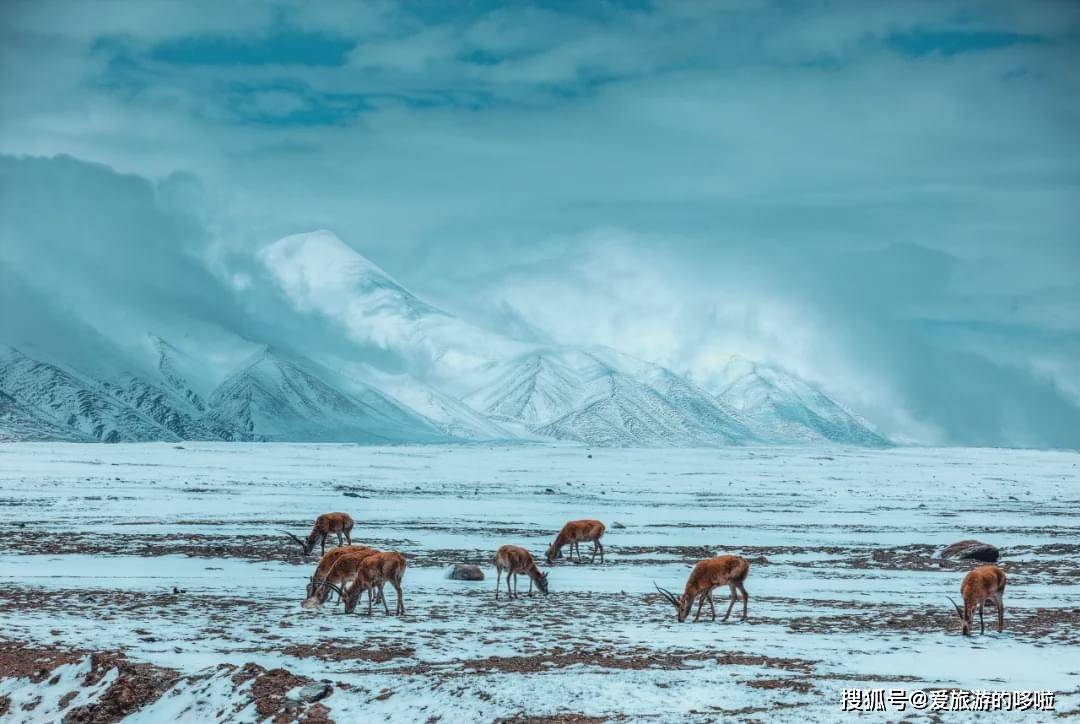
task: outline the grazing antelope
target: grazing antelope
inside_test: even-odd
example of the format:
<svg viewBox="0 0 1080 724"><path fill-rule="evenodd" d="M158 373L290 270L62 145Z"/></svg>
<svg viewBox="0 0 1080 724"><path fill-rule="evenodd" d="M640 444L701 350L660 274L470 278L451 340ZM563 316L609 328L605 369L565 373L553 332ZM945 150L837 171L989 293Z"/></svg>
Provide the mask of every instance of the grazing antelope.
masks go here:
<svg viewBox="0 0 1080 724"><path fill-rule="evenodd" d="M506 569L508 596L512 599L517 597L517 575L523 573L529 576L530 582L529 593L531 597L534 582L539 589L545 596L548 592L548 585L547 574L541 573L530 553L522 547L511 545L504 545L498 549L495 559L497 574L496 601L499 597L499 591L502 572ZM513 588L511 588L511 576L513 576L514 582Z"/></svg>
<svg viewBox="0 0 1080 724"><path fill-rule="evenodd" d="M301 605L305 608L318 608L326 601L331 592L336 592L342 600L346 599L342 588L352 579L363 560L367 557L379 554L370 550L354 550L341 554L330 565L324 576L311 582L313 591Z"/></svg>
<svg viewBox="0 0 1080 724"><path fill-rule="evenodd" d="M321 557L313 574L310 578L306 590L306 598L313 598L316 594L318 587L325 579L334 564L342 555L356 553L378 553L378 550L362 545L349 545L335 548Z"/></svg>
<svg viewBox="0 0 1080 724"><path fill-rule="evenodd" d="M578 562L581 563L580 541L591 541L593 545L592 556L589 563L594 562L597 552L599 552L601 565L604 561L603 547L600 540L606 530L603 523L597 520L580 520L567 522L561 530L554 541L548 548L545 555L547 561L550 565L555 559L562 557L562 547L570 545L570 557L572 561L575 548L578 554Z"/></svg>
<svg viewBox="0 0 1080 724"><path fill-rule="evenodd" d="M656 586L657 590L671 603L676 607L678 622L684 622L688 616L695 599L699 601L698 609L693 621L698 621L705 601L709 601L712 618L715 622L716 616L712 593L713 589L722 585L728 585L731 593L729 607L722 620L727 620L741 590L744 605L742 619L747 619L748 594L743 584L748 574L750 564L748 560L740 556L724 555L698 561L687 580L683 594L677 597L669 591Z"/></svg>
<svg viewBox="0 0 1080 724"><path fill-rule="evenodd" d="M1006 574L995 565L983 565L973 569L966 574L961 584L961 593L964 603L963 609L950 598L961 621L963 635L970 635L973 616L977 606L980 617L980 633L985 633L984 612L984 603L989 602L995 605L997 613L997 631L1002 633L1004 612L1003 601L1003 594L1006 584Z"/></svg>
<svg viewBox="0 0 1080 724"><path fill-rule="evenodd" d="M363 558L352 579L351 587L347 589L344 599L345 613L353 613L363 590L368 590L368 615L372 615L372 591L378 590L381 594L382 587L386 582L390 583L397 593L396 615L405 615L401 583L407 565L406 560L401 554L392 551L374 554ZM390 614L384 595L381 595L385 613Z"/></svg>
<svg viewBox="0 0 1080 724"><path fill-rule="evenodd" d="M338 546L342 545L343 533L346 544L351 545L351 531L354 524L353 520L347 513L339 512L320 514L316 519L306 541L301 540L291 533L284 531L291 539L300 545L305 556L310 554L313 550L318 539L321 545L321 554L325 554L325 544L327 536L332 533L337 534Z"/></svg>

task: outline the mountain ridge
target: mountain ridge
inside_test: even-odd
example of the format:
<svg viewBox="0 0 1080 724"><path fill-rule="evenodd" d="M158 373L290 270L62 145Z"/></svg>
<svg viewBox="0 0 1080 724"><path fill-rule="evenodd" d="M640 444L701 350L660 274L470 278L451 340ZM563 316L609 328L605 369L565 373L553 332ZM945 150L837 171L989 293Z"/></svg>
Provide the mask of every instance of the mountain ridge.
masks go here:
<svg viewBox="0 0 1080 724"><path fill-rule="evenodd" d="M805 443L888 444L864 422L806 381L771 366L748 362L719 391L710 391L672 370L609 348L527 343L477 327L425 301L329 231L291 235L269 244L257 256L268 276L300 325L316 319L338 343L295 351L288 337L259 341L237 331L215 327L184 338L182 345L152 331L143 332L142 342L104 359L52 351L45 360L10 343L0 349L0 439L307 441L383 444L486 440L511 441L563 440L590 445L653 447ZM377 362L364 355L372 346L381 352ZM165 327L177 331L175 318ZM93 360L93 370L79 368Z"/></svg>
<svg viewBox="0 0 1080 724"><path fill-rule="evenodd" d="M871 428L866 421L828 396L816 386L777 366L751 360L735 355L727 364L723 374L729 380L717 394L717 399L740 414L765 442L846 442L869 446L885 446L890 442Z"/></svg>

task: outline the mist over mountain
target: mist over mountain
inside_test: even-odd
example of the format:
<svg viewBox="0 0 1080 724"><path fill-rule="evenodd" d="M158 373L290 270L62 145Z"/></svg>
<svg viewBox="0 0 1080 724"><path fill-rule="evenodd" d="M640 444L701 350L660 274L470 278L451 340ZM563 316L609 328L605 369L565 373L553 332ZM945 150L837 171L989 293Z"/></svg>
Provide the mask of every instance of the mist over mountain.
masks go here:
<svg viewBox="0 0 1080 724"><path fill-rule="evenodd" d="M775 366L749 360L740 356L733 356L725 366L721 374L726 381L716 395L726 407L737 413L757 438L769 442L788 442L799 440L809 443L822 442L835 442L876 446L887 444L887 440L871 428L866 421L830 398L815 386Z"/></svg>
<svg viewBox="0 0 1080 724"><path fill-rule="evenodd" d="M914 444L1075 448L1080 446L1080 261L1076 68L1080 55L1080 4L1066 0L1032 3L610 3L318 4L156 4L116 0L106 10L72 2L7 3L0 19L5 59L0 89L0 329L34 360L59 350L64 363L95 380L122 366L141 380L157 375L152 334L195 360L187 381L205 404L217 385L265 346L366 380L373 373L451 430L457 404L492 381L471 374L515 357L489 354L504 341L520 351L610 348L663 367L714 396L725 390L727 360L737 354L805 381L894 441ZM750 411L763 419L790 420L788 410L772 402ZM348 250L360 252L364 291L347 265ZM594 427L572 415L559 434ZM824 435L822 419L794 416ZM306 235L325 228L334 234L317 243Z"/></svg>
<svg viewBox="0 0 1080 724"><path fill-rule="evenodd" d="M424 299L328 230L296 234L262 245L227 272L214 272L206 256L206 230L169 205L168 187L73 159L4 159L4 245L5 311L0 321L0 435L4 439L130 441L162 440L307 441L382 443L493 440L562 440L602 446L702 446L819 441L879 445L887 442L822 394L799 382L770 388L768 405L733 406L731 391L708 391L673 371L605 347L529 342L474 325ZM97 199L90 204L75 190L83 183L95 186ZM53 199L48 215L41 197Z"/></svg>
<svg viewBox="0 0 1080 724"><path fill-rule="evenodd" d="M528 317L500 327L467 320L427 298L328 229L233 244L198 211L197 181L180 175L153 181L68 157L18 158L0 155L0 242L0 346L1 433L5 439L142 440L310 440L382 443L469 440L558 440L614 446L700 446L743 444L888 444L889 438L855 399L841 400L774 359L750 360L737 347L714 359L706 376L651 362L600 344L584 330L580 338L537 334ZM964 434L976 440L996 441L994 429L1007 430L1010 440L1031 444L1068 444L1071 421L1080 426L1080 413L1048 380L1017 377L998 369L997 408ZM848 365L841 373L872 380L879 367ZM714 351L715 343L707 337L674 340L684 351L699 343ZM953 396L975 394L974 380L942 392ZM678 291L650 289L659 304ZM799 341L800 328L777 331ZM637 266L629 277L614 277L635 285Z"/></svg>

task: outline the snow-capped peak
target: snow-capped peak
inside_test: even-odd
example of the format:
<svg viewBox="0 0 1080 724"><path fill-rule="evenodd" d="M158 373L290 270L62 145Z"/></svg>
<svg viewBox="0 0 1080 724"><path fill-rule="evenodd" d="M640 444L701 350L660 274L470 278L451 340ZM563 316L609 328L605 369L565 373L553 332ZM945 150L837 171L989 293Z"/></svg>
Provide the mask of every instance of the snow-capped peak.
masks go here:
<svg viewBox="0 0 1080 724"><path fill-rule="evenodd" d="M450 315L418 298L380 267L344 242L330 230L319 230L285 237L266 246L259 255L262 262L272 273L286 295L301 308L321 310L333 305L345 305L358 312L362 311L384 317L397 317L414 320L426 315Z"/></svg>
<svg viewBox="0 0 1080 724"><path fill-rule="evenodd" d="M142 345L88 347L60 334L47 355L31 347L0 348L0 437L57 437L104 440L185 439L416 442L456 439L561 439L595 445L682 446L824 441L882 445L883 439L813 385L778 368L735 356L724 370L727 382L717 396L670 369L604 347L530 344L477 327L423 300L331 232L323 230L286 237L268 245L257 255L274 283L268 293L279 293L289 305L271 304L274 313L291 319L284 324L252 304L252 317L199 322L179 313L150 318L154 331L142 337ZM313 318L320 318L309 333L296 330Z"/></svg>
<svg viewBox="0 0 1080 724"><path fill-rule="evenodd" d="M466 323L416 296L383 270L327 230L286 237L267 246L258 256L291 303L300 311L320 313L340 325L354 342L373 345L400 355L409 369L423 376L432 375L446 382L492 360L520 352L522 344Z"/></svg>
<svg viewBox="0 0 1080 724"><path fill-rule="evenodd" d="M733 356L723 368L722 377L725 381L716 397L721 403L741 416L760 438L770 442L826 441L850 444L883 445L888 442L870 427L868 423L835 401L816 386L777 366Z"/></svg>

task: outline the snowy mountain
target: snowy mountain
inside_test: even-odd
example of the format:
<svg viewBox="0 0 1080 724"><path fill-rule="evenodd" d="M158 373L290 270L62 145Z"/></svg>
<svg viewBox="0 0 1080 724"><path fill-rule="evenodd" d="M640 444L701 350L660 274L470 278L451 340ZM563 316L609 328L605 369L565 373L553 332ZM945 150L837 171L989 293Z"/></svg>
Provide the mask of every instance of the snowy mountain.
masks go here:
<svg viewBox="0 0 1080 724"><path fill-rule="evenodd" d="M492 418L477 411L465 403L406 374L395 374L382 371L367 365L357 367L357 377L371 383L378 388L388 393L405 405L423 415L449 437L470 440L509 440L519 436Z"/></svg>
<svg viewBox="0 0 1080 724"><path fill-rule="evenodd" d="M503 359L526 350L528 345L474 326L420 299L383 270L327 230L286 237L269 245L259 255L259 259L292 304L301 311L320 314L337 326L353 342L396 354L407 371L428 380L438 380L440 387L454 387L468 372L494 359Z"/></svg>
<svg viewBox="0 0 1080 724"><path fill-rule="evenodd" d="M117 441L179 440L275 440L377 442L443 442L451 437L437 424L375 388L343 376L313 362L267 347L259 352L215 389L200 411L191 400L127 372L118 372L113 378L98 380L30 357L13 347L0 348L0 439L47 439Z"/></svg>
<svg viewBox="0 0 1080 724"><path fill-rule="evenodd" d="M587 398L586 386L588 379L574 359L566 360L569 355L550 354L538 351L500 364L492 364L487 371L491 381L465 397L464 401L496 419L521 422L527 425L536 425L566 414Z"/></svg>
<svg viewBox="0 0 1080 724"><path fill-rule="evenodd" d="M248 440L289 440L380 443L409 441L430 442L445 440L446 436L427 419L370 386L343 377L309 360L290 356L269 346L258 353L241 369L224 381L210 397L208 419L223 426L236 425L241 439Z"/></svg>
<svg viewBox="0 0 1080 724"><path fill-rule="evenodd" d="M43 412L32 406L25 404L0 390L0 442L11 441L46 441L53 440L77 442L86 442L94 439L49 417Z"/></svg>
<svg viewBox="0 0 1080 724"><path fill-rule="evenodd" d="M534 352L494 367L491 383L471 393L464 400L495 418L520 423L536 435L565 440L572 440L600 446L643 446L722 445L754 441L753 434L704 391L668 370L606 350L554 350Z"/></svg>
<svg viewBox="0 0 1080 724"><path fill-rule="evenodd" d="M179 436L131 406L112 396L107 388L92 380L83 378L58 366L30 358L13 347L1 347L0 352L0 390L19 402L22 407L36 410L38 418L51 419L80 436L105 442L129 441L178 440Z"/></svg>
<svg viewBox="0 0 1080 724"><path fill-rule="evenodd" d="M178 439L201 440L233 439L234 425L216 425L202 419L202 410L192 406L188 400L179 397L167 388L155 386L129 373L121 373L115 381L103 380L98 383L102 392L123 403L170 432Z"/></svg>
<svg viewBox="0 0 1080 724"><path fill-rule="evenodd" d="M44 326L0 325L0 407L0 439L302 441L384 443L468 440L565 440L600 446L697 446L823 442L875 445L886 442L856 417L808 383L772 367L750 363L731 365L729 382L715 396L672 370L604 348L531 344L485 330L428 303L328 231L289 236L266 246L257 256L266 280L246 314L262 315L252 320L234 312L219 319L188 316L188 310L160 304L116 315L57 307ZM139 327L152 321L162 334Z"/></svg>
<svg viewBox="0 0 1080 724"><path fill-rule="evenodd" d="M830 398L813 385L780 368L736 356L728 362L723 373L726 382L717 395L717 399L740 416L761 440L769 443L830 442L870 446L888 445L888 441L870 428L869 424Z"/></svg>
<svg viewBox="0 0 1080 724"><path fill-rule="evenodd" d="M157 335L148 335L148 340L157 354L157 369L161 377L162 382L174 393L180 396L189 407L198 412L205 412L206 404L198 392L194 390L190 378L190 370L198 363Z"/></svg>

